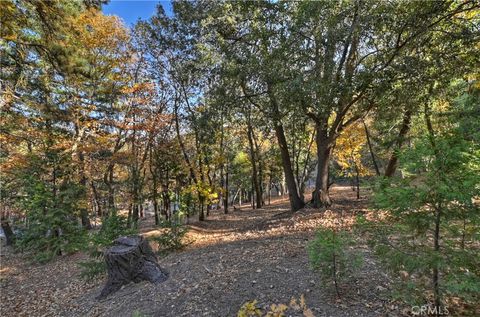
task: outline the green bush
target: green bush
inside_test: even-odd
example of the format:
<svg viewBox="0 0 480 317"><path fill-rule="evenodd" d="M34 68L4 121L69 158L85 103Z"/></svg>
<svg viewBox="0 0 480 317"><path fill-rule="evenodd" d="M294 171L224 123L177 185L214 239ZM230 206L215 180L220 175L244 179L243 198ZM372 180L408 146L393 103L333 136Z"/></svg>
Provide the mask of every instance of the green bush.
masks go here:
<svg viewBox="0 0 480 317"><path fill-rule="evenodd" d="M158 254L163 256L175 251L182 249L185 245L183 239L187 232L188 228L179 221L173 217L173 220L164 221L159 225L163 229L161 234L157 236L150 238L153 242L157 244L158 248Z"/></svg>
<svg viewBox="0 0 480 317"><path fill-rule="evenodd" d="M319 228L316 233L315 239L310 242L307 247L311 266L314 270L318 271L323 279L333 282L337 295L340 296L339 288L339 284L342 279L353 273L356 268L360 266L362 259L359 253L353 251L353 240L349 232L345 230L339 230L332 228Z"/></svg>
<svg viewBox="0 0 480 317"><path fill-rule="evenodd" d="M105 249L112 245L114 240L121 236L129 235L137 233L136 229L129 228L127 218L116 214L112 214L104 219L101 227L99 231L91 233L87 249L90 259L79 263L81 270L81 276L88 280L92 280L106 272L106 267L103 256Z"/></svg>
<svg viewBox="0 0 480 317"><path fill-rule="evenodd" d="M44 263L59 255L72 253L81 249L85 242L86 232L81 226L77 219L80 199L82 191L82 187L70 182L65 182L58 186L53 187L51 183L44 181L37 170L37 167L32 167L31 173L25 172L22 176L23 185L26 192L25 196L21 199L21 207L25 210L28 221L26 226L22 228L22 233L16 241L16 246L22 251L30 252L34 255L34 259L38 262Z"/></svg>
<svg viewBox="0 0 480 317"><path fill-rule="evenodd" d="M479 225L480 221L478 204L474 202L480 187L480 150L475 143L462 140L456 135L441 135L417 140L411 148L403 152L401 156L404 177L384 180L376 187L374 199L376 208L387 212L387 218L374 226L375 249L397 282L397 291L395 295L412 304L432 302L437 306L449 305L449 298L463 299L463 303L478 303L480 291Z"/></svg>

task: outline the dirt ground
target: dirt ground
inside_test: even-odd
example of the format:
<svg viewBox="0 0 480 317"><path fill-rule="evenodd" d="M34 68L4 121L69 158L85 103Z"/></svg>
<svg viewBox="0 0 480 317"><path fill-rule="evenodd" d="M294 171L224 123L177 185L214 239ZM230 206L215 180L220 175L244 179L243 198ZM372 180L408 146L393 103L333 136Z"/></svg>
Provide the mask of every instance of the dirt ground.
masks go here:
<svg viewBox="0 0 480 317"><path fill-rule="evenodd" d="M378 267L366 246L359 246L365 257L362 268L341 287L343 295L340 299L336 298L332 284L321 281L317 274L310 269L306 247L318 226L336 224L340 218L345 225L352 221L356 214L366 212L366 199L356 200L350 187L335 187L333 192L334 205L328 210L303 209L291 216L287 199L280 199L261 209L253 210L246 206L224 215L221 211L213 211L206 222L191 222L187 239L191 242L186 249L159 259L159 264L170 273L168 280L162 284L154 285L147 283L129 284L116 293L101 301L95 299L103 287L104 277L88 284L80 278L77 263L87 257L83 253L62 257L45 265L32 265L20 254L13 254L9 248L2 248L0 276L1 293L0 316L235 316L243 303L256 299L260 306L289 302L292 297L299 298L304 295L307 305L315 316L402 316L402 310L386 298L385 292L389 287L389 279ZM155 233L151 218L142 222L142 234L147 236Z"/></svg>

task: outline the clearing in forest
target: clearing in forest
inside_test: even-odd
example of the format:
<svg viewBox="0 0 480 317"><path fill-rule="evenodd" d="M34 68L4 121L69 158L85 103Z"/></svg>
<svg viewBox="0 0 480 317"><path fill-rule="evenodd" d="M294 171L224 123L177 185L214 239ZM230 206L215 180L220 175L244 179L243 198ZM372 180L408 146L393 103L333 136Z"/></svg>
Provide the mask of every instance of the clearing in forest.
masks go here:
<svg viewBox="0 0 480 317"><path fill-rule="evenodd" d="M128 285L116 293L101 301L95 299L105 282L103 278L87 284L80 278L77 263L87 256L81 253L60 258L45 265L32 265L20 254L14 254L8 249L2 249L2 316L7 316L6 312L19 316L131 316L137 314L149 316L235 316L244 302L257 300L259 306L283 303L288 304L292 297L299 299L303 294L307 304L315 316L378 316L388 312L400 315L400 310L395 304L383 299L389 283L387 276L381 272L370 256L368 248L359 244L365 257L362 267L347 284L342 284L344 296L337 300L332 286L321 281L316 273L310 269L306 245L313 237L315 229L324 225L350 225L356 214L367 212L365 199L357 200L350 187L335 187L333 191L334 205L328 210L320 212L313 209L304 209L292 215L288 210L288 199L279 199L261 209L252 210L248 207L237 209L226 215L214 210L206 221L191 223L187 238L191 243L183 250L159 259L159 264L169 272L169 280L156 286L145 282ZM141 233L146 236L155 234L151 219L143 219Z"/></svg>

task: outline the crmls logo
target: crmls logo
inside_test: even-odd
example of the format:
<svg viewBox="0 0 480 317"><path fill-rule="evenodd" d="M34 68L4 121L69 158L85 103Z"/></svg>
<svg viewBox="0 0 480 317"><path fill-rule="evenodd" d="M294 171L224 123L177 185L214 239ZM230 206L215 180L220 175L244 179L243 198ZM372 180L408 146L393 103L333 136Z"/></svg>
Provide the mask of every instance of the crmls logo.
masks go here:
<svg viewBox="0 0 480 317"><path fill-rule="evenodd" d="M449 311L447 306L422 305L420 306L412 306L411 308L411 312L413 316L436 316L440 315L441 316L445 316L449 315Z"/></svg>

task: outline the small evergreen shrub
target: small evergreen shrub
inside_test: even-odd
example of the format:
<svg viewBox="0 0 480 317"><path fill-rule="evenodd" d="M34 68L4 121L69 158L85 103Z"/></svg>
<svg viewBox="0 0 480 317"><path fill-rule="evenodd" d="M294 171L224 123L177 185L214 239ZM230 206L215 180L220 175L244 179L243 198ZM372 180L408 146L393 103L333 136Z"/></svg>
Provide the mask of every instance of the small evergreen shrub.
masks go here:
<svg viewBox="0 0 480 317"><path fill-rule="evenodd" d="M420 139L409 149L404 151L401 156L403 178L395 178L381 181L376 187L374 198L375 207L387 214L385 219L372 225L372 239L376 251L397 282L395 296L411 304L433 303L438 308L462 301L463 305L471 304L473 308L480 299L480 259L479 255L480 227L479 206L477 201L480 185L480 159L478 146L460 139L455 134Z"/></svg>
<svg viewBox="0 0 480 317"><path fill-rule="evenodd" d="M323 279L333 282L337 295L340 296L339 285L341 280L354 272L356 268L360 266L362 259L359 253L355 252L351 248L353 245L353 240L349 232L343 229L339 230L332 228L319 228L316 233L315 239L310 242L307 247L311 266L314 270L318 271Z"/></svg>
<svg viewBox="0 0 480 317"><path fill-rule="evenodd" d="M100 231L91 233L87 249L90 259L79 263L81 270L81 276L87 280L92 280L105 273L106 271L106 265L103 257L105 249L112 245L114 240L121 236L129 235L137 233L136 229L129 228L127 218L116 214L112 214L104 219Z"/></svg>
<svg viewBox="0 0 480 317"><path fill-rule="evenodd" d="M28 221L25 227L21 228L22 234L17 237L16 242L18 249L32 253L35 261L42 263L48 262L56 256L65 254L69 254L80 250L85 242L86 234L77 219L77 215L79 199L82 190L81 186L68 182L62 184L53 188L51 183L45 182L33 168L32 173L26 173L22 174L24 186L26 194L21 201L21 207L25 210Z"/></svg>
<svg viewBox="0 0 480 317"><path fill-rule="evenodd" d="M182 249L185 245L183 239L186 234L188 230L186 226L181 223L175 216L173 220L167 220L162 222L159 226L163 229L161 234L157 236L152 237L150 240L157 244L158 248L157 254L164 256L172 252Z"/></svg>

